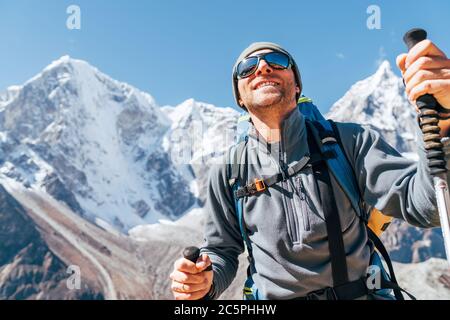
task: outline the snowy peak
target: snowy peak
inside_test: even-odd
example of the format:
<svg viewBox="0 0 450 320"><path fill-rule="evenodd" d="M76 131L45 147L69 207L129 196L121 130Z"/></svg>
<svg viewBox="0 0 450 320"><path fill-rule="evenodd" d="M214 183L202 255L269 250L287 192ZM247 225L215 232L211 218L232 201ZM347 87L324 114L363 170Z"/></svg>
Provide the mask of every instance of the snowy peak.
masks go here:
<svg viewBox="0 0 450 320"><path fill-rule="evenodd" d="M366 79L366 82L371 84L372 90L377 90L378 87L391 87L395 86L399 84L402 86L402 82L400 78L396 76L392 70L391 65L388 60L384 60L380 65L374 75Z"/></svg>
<svg viewBox="0 0 450 320"><path fill-rule="evenodd" d="M171 121L156 104L151 96L127 84L114 80L86 62L65 56L53 62L42 71L23 85L2 95L0 113L0 172L33 188L43 188L54 197L67 203L73 210L94 220L98 217L124 231L138 224L154 222L162 218L175 219L195 203L189 188L190 181L186 181L177 171L162 145L164 136L171 126ZM169 201L175 192L179 201Z"/></svg>
<svg viewBox="0 0 450 320"><path fill-rule="evenodd" d="M65 55L52 62L42 70L42 72L38 74L27 82L27 83L41 77L48 77L57 76L63 74L82 80L94 76L99 76L102 78L106 78L111 81L119 83L111 78L100 71L95 67L91 65L87 62L83 60L73 58L68 55Z"/></svg>
<svg viewBox="0 0 450 320"><path fill-rule="evenodd" d="M188 161L190 164L208 155L214 154L217 155L223 153L228 146L233 142L237 121L239 113L231 108L219 108L211 104L196 101L193 99L189 99L175 107L166 107L162 109L172 121L172 126L168 136L165 139L165 145L169 148L190 148L188 153L191 154Z"/></svg>
<svg viewBox="0 0 450 320"><path fill-rule="evenodd" d="M355 122L360 124L369 125L381 132L392 145L402 152L410 152L416 149L414 145L416 126L416 114L413 107L406 98L404 86L401 78L394 74L388 61L384 61L379 67L375 74L354 84L345 95L334 104L327 115L328 118L343 122Z"/></svg>
<svg viewBox="0 0 450 320"><path fill-rule="evenodd" d="M83 85L83 81L91 78L96 74L101 74L98 70L82 60L73 59L68 56L64 56L54 61L46 67L39 73L24 84L24 86L32 86L40 83L45 82L47 86L62 86L71 81L75 81L71 84L75 87L78 85Z"/></svg>
<svg viewBox="0 0 450 320"><path fill-rule="evenodd" d="M384 79L393 78L395 78L396 77L392 70L390 62L388 60L384 60L379 66L375 74L374 73L374 77L379 79L380 81Z"/></svg>
<svg viewBox="0 0 450 320"><path fill-rule="evenodd" d="M195 178L195 182L191 186L192 191L203 203L206 193L206 184L210 165L217 160L234 141L234 137L236 130L236 126L239 113L231 108L218 108L211 104L196 101L193 99L189 99L174 107L163 107L162 111L171 119L172 123L171 130L167 132L164 138L164 148L166 152L172 155L172 159L176 165L178 170L187 180Z"/></svg>
<svg viewBox="0 0 450 320"><path fill-rule="evenodd" d="M227 116L236 117L238 116L238 112L231 108L219 108L211 104L196 101L192 98L183 102L175 107L164 107L163 109L170 118L172 120L172 124L178 127L189 124L193 121L200 121L204 122L208 125L213 125L217 120Z"/></svg>
<svg viewBox="0 0 450 320"><path fill-rule="evenodd" d="M119 102L130 98L136 93L149 104L153 106L157 104L151 96L125 83L117 81L100 71L95 67L83 60L75 59L66 55L54 61L46 67L38 74L25 83L23 87L41 85L48 89L53 89L57 87L62 87L68 90L84 90L83 94L85 95L93 91L93 94L100 93L99 90L105 91L111 91L111 97Z"/></svg>
<svg viewBox="0 0 450 320"><path fill-rule="evenodd" d="M61 66L74 65L88 65L92 68L95 68L91 66L86 62L87 61L72 58L68 55L65 55L49 64L48 66L44 68L43 72L51 70L57 68Z"/></svg>

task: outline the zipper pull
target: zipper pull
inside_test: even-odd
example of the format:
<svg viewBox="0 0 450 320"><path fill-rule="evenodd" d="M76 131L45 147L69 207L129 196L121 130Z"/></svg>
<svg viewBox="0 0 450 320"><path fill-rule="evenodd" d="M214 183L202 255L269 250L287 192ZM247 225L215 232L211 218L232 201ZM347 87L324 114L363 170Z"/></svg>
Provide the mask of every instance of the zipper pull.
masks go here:
<svg viewBox="0 0 450 320"><path fill-rule="evenodd" d="M300 189L300 198L301 200L305 200L305 190L302 179L301 177L297 178L299 179Z"/></svg>
<svg viewBox="0 0 450 320"><path fill-rule="evenodd" d="M280 161L280 166L281 172L283 179L283 181L286 181L289 177L288 170L287 170L288 168L286 164L285 165L284 161Z"/></svg>

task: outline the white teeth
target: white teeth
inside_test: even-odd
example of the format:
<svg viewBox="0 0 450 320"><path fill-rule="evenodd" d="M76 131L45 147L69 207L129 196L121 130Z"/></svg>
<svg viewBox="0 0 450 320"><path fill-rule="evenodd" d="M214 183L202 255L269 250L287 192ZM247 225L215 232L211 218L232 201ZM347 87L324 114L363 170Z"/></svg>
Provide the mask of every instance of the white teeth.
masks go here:
<svg viewBox="0 0 450 320"><path fill-rule="evenodd" d="M264 81L266 82L259 83L256 87L255 89L258 89L265 86L276 86L277 84L277 83L269 81Z"/></svg>

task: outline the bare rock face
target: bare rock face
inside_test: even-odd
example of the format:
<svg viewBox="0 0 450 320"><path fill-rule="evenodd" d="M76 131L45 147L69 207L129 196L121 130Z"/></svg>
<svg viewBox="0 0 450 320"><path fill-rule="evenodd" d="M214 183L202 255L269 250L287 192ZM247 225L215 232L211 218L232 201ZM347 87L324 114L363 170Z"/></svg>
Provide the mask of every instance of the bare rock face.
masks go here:
<svg viewBox="0 0 450 320"><path fill-rule="evenodd" d="M74 195L58 177L55 173L51 173L47 175L43 181L43 187L45 187L45 190L56 199L65 203L75 212L83 216L83 210L77 201Z"/></svg>
<svg viewBox="0 0 450 320"><path fill-rule="evenodd" d="M181 216L185 211L195 203L195 199L192 193L190 192L189 187L186 183L180 183L183 179L179 173L175 170L173 168L172 162L166 153L154 152L147 157L146 168L149 175L158 176L158 180L153 183L158 196L155 200L155 208L165 216L175 220ZM177 201L173 201L176 196Z"/></svg>
<svg viewBox="0 0 450 320"><path fill-rule="evenodd" d="M382 235L382 240L390 254L390 257L395 261L406 263L416 263L425 261L433 257L445 259L445 249L440 228L424 229L413 227L399 220L394 220L388 229L389 230Z"/></svg>
<svg viewBox="0 0 450 320"><path fill-rule="evenodd" d="M103 299L103 294L96 288L86 285L78 290L67 290L67 266L50 250L33 222L27 215L22 206L0 185L0 299Z"/></svg>

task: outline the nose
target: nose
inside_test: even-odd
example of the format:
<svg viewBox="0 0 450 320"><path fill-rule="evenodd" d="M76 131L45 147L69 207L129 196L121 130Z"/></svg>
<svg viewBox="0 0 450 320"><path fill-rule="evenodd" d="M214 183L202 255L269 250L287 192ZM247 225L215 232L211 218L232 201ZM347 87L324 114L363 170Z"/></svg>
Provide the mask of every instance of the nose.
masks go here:
<svg viewBox="0 0 450 320"><path fill-rule="evenodd" d="M269 73L273 72L273 70L269 64L263 59L261 59L258 66L257 71L256 69L255 75L258 76L262 74L263 73Z"/></svg>

